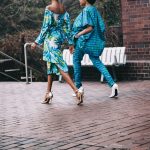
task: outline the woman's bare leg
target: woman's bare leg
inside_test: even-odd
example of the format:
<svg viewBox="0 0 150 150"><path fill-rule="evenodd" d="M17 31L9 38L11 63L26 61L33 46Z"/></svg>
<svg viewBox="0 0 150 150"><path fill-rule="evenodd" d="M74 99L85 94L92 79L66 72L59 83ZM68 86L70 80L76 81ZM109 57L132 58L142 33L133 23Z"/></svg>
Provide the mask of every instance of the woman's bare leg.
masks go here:
<svg viewBox="0 0 150 150"><path fill-rule="evenodd" d="M79 104L83 103L83 94L80 90L79 92L78 89L73 82L68 73L66 73L63 71L59 69L60 72L63 77L66 81L71 87L76 94L78 100L77 101L77 105L81 105Z"/></svg>
<svg viewBox="0 0 150 150"><path fill-rule="evenodd" d="M53 76L52 75L48 75L48 79L47 92L51 92L53 80Z"/></svg>
<svg viewBox="0 0 150 150"><path fill-rule="evenodd" d="M59 70L60 72L63 77L69 85L70 85L74 92L76 92L78 89L77 88L70 77L68 73L65 72L60 69Z"/></svg>

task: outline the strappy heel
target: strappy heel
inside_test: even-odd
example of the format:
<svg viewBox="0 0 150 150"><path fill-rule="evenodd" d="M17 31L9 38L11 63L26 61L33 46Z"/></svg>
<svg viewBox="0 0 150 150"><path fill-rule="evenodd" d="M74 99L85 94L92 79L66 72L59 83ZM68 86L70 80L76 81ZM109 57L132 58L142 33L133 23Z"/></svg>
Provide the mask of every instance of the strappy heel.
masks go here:
<svg viewBox="0 0 150 150"><path fill-rule="evenodd" d="M83 97L84 93L82 91L78 90L75 92L77 99L77 105L79 105L83 103Z"/></svg>
<svg viewBox="0 0 150 150"><path fill-rule="evenodd" d="M47 92L43 101L42 100L42 104L48 104L52 102L53 95L52 92Z"/></svg>

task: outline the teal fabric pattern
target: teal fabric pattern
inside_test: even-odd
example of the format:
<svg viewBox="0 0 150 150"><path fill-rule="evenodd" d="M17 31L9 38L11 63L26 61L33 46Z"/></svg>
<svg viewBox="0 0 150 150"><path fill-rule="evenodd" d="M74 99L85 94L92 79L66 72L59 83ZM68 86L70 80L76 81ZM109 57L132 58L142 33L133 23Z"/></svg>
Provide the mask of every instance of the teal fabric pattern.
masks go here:
<svg viewBox="0 0 150 150"><path fill-rule="evenodd" d="M79 37L78 39L74 38L75 45L75 50L73 56L74 72L75 84L79 89L82 85L81 68L81 61L83 58L84 54L88 54L93 64L98 70L98 71L102 73L107 81L109 86L112 87L114 84L115 83L104 64L100 61L99 57L102 53L105 46L105 37L104 39L105 26L104 22L100 14L96 8L97 7L91 6L86 6L76 19L73 25L72 33L73 37L75 37L75 35L89 26L92 26L93 28L94 29L90 32L86 34Z"/></svg>
<svg viewBox="0 0 150 150"><path fill-rule="evenodd" d="M44 42L43 60L47 62L47 74L55 74L60 75L58 67L59 68L65 72L68 72L68 67L66 63L63 59L62 53L61 50L61 46L66 39L70 45L73 45L73 41L71 35L71 28L70 17L68 13L66 12L63 14L56 14L51 11L47 8L46 7L45 11L43 23L40 34L39 35L35 41L37 44L42 45Z"/></svg>
<svg viewBox="0 0 150 150"><path fill-rule="evenodd" d="M75 19L72 30L72 35L74 36L79 32L83 30L88 26L93 26L94 30L91 32L87 34L81 36L77 39L78 41L77 43L75 40L75 45L80 48L84 48L86 49L86 53L95 56L100 56L105 46L105 39L104 35L105 29L105 25L103 20L99 12L96 8L97 7L91 6L86 6L76 19ZM78 42L78 46L77 44Z"/></svg>

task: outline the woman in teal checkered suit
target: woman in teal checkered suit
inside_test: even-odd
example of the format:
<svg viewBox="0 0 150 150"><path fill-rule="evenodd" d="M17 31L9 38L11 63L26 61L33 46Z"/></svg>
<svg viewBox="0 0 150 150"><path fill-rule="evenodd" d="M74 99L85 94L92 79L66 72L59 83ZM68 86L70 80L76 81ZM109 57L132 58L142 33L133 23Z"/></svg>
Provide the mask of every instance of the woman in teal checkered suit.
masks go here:
<svg viewBox="0 0 150 150"><path fill-rule="evenodd" d="M58 2L58 0L51 0L51 5L47 6L45 10L43 25L41 31L39 35L31 47L33 49L35 48L37 44L41 46L44 42L43 60L47 62L47 66L48 82L47 91L43 102L42 103L46 104L52 101L53 95L51 91L52 87L52 75L55 74L59 75L60 72L64 78L71 87L73 90L77 98L77 103L78 105L83 102L83 96L82 91L78 90L79 89L75 86L68 73L68 68L66 63L63 59L61 51L61 46L66 39L67 39L69 44L71 45L74 43L71 39L70 20L69 14L65 11L63 4Z"/></svg>
<svg viewBox="0 0 150 150"><path fill-rule="evenodd" d="M99 58L99 57L102 53L105 46L105 39L104 35L105 29L105 25L103 20L100 14L97 9L92 5L94 4L96 0L79 0L81 6L84 6L84 9L82 11L75 20L73 26L72 32L75 42L75 49L73 55L74 73L75 83L77 87L83 91L84 90L82 86L81 79L81 61L84 55L84 54L88 54L93 64L104 76L107 81L109 86L112 87L112 92L110 96L112 99L112 97L116 97L118 94L118 85L115 83L107 69L103 64Z"/></svg>

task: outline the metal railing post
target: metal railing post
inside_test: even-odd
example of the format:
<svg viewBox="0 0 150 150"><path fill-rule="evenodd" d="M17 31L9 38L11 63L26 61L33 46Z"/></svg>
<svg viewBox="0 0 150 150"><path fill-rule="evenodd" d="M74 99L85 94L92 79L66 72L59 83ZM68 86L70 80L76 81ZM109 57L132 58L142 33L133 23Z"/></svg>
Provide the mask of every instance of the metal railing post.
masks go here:
<svg viewBox="0 0 150 150"><path fill-rule="evenodd" d="M32 84L32 69L30 69L30 81Z"/></svg>
<svg viewBox="0 0 150 150"><path fill-rule="evenodd" d="M28 72L28 68L27 55L27 46L33 44L31 43L26 43L24 46L24 53L25 61L25 65L26 79L26 84L29 84Z"/></svg>

